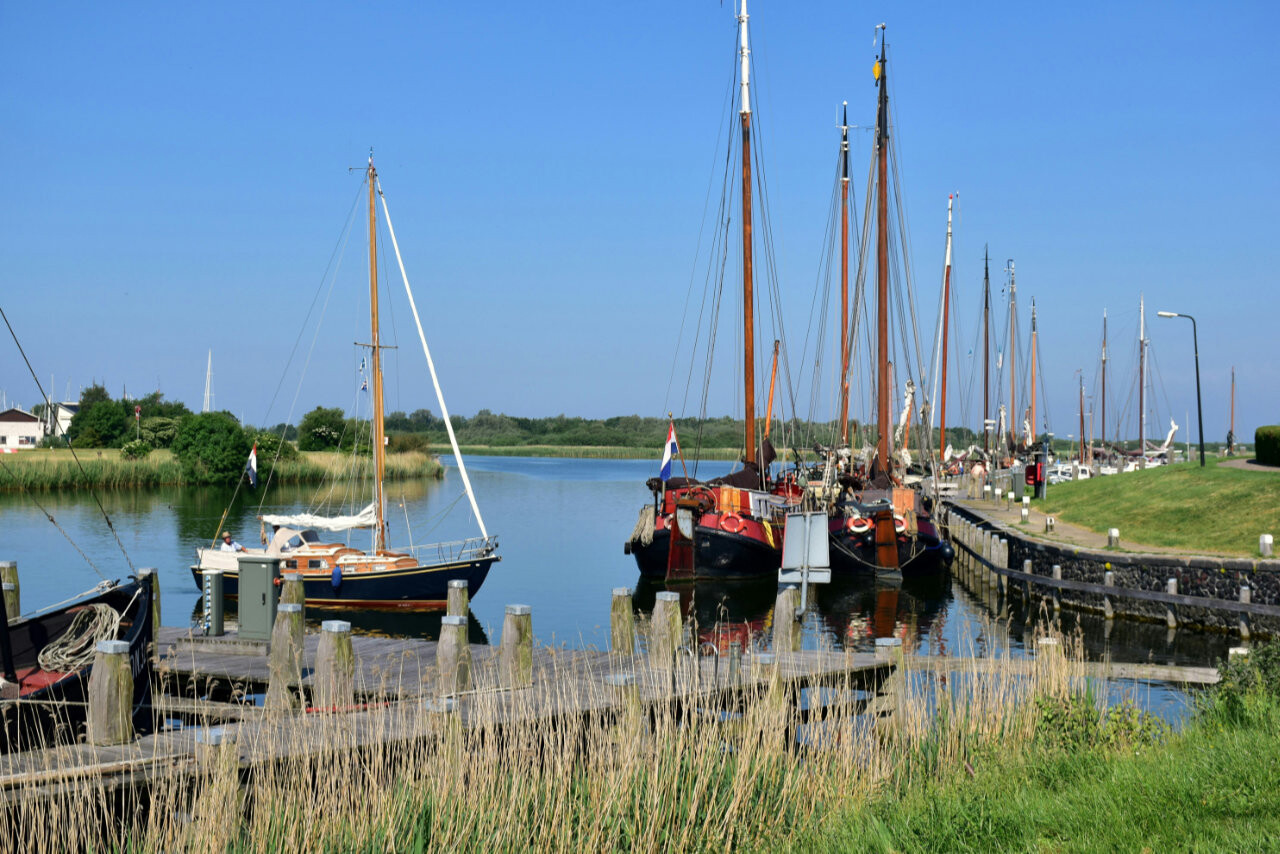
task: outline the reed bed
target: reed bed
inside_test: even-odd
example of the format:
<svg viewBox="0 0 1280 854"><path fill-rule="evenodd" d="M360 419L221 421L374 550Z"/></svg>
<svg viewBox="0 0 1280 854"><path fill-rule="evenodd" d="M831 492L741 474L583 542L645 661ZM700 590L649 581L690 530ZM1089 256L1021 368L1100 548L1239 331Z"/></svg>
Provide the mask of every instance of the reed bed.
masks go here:
<svg viewBox="0 0 1280 854"><path fill-rule="evenodd" d="M1067 697L1084 685L1078 645L1064 654L1051 653L1028 677L1025 668L958 665L946 678L899 669L873 698L848 683L808 690L798 699L775 665L754 654L742 658L747 686L740 702L718 702L712 685L693 678L677 663L675 698L654 702L659 685L671 686L673 675L643 656L614 659L615 671L635 674L638 688L617 687L598 671L580 670L554 655L528 690L500 690L493 662L477 662L477 690L453 698L378 702L380 685L363 685L368 708L341 714L277 714L227 729L237 734L233 744L201 749L194 760L153 776L148 790L116 789L106 777L57 790L10 788L3 838L24 840L27 850L276 851L283 845L306 851L544 850L555 851L688 851L777 850L822 830L826 823L918 780L961 776L971 756L996 750L1018 752L1035 738L1037 698ZM238 765L241 752L272 758L244 772ZM381 673L384 688L404 675Z"/></svg>
<svg viewBox="0 0 1280 854"><path fill-rule="evenodd" d="M124 460L115 449L78 451L79 465L68 451L49 451L40 449L22 454L7 455L0 463L0 491L11 491L104 488L143 488L184 484L181 466L168 450L157 450L140 460ZM307 452L293 460L276 462L273 480L278 483L318 483L338 478L372 479L372 461L334 452ZM418 452L405 452L386 456L385 478L392 481L443 477L443 466L434 455ZM269 466L267 460L262 462L264 476Z"/></svg>

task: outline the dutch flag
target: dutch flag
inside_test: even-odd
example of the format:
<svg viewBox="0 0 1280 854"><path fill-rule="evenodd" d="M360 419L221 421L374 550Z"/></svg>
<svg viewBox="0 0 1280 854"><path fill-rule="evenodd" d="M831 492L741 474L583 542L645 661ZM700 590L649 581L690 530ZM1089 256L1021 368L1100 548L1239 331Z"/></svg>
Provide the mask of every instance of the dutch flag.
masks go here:
<svg viewBox="0 0 1280 854"><path fill-rule="evenodd" d="M256 441L252 448L244 471L250 481L251 487L256 489L258 482L257 466L256 447Z"/></svg>
<svg viewBox="0 0 1280 854"><path fill-rule="evenodd" d="M679 451L676 435L673 423L669 423L669 432L664 449L660 474L661 480L665 481L669 479L671 475L671 467L673 458L678 455Z"/></svg>

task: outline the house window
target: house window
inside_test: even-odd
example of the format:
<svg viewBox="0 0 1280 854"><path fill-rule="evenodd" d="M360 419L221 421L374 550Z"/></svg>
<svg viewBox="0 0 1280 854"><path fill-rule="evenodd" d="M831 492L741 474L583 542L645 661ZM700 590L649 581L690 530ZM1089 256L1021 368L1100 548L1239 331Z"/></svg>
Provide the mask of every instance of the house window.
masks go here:
<svg viewBox="0 0 1280 854"><path fill-rule="evenodd" d="M0 445L7 445L8 443L7 436L0 435Z"/></svg>
<svg viewBox="0 0 1280 854"><path fill-rule="evenodd" d="M24 445L33 446L37 443L35 437L29 436L20 436L18 440L18 445Z"/></svg>

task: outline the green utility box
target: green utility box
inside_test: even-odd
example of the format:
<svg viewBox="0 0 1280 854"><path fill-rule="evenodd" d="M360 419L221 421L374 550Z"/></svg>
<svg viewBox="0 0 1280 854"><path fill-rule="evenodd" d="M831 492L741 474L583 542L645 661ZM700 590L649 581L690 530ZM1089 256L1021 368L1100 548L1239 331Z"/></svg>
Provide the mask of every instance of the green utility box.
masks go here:
<svg viewBox="0 0 1280 854"><path fill-rule="evenodd" d="M272 557L245 556L238 559L239 568L238 611L239 637L246 640L269 641L272 633L279 595L280 559Z"/></svg>

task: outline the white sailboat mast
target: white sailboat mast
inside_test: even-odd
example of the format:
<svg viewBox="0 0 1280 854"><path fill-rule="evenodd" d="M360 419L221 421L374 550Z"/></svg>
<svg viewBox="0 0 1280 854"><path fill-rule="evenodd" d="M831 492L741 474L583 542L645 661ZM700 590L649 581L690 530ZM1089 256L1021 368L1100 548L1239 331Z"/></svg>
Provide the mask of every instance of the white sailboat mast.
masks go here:
<svg viewBox="0 0 1280 854"><path fill-rule="evenodd" d="M1145 306L1144 295L1140 292L1140 320L1139 343L1140 350L1139 373L1139 407L1140 411L1139 422L1139 449L1140 457L1139 468L1145 468L1145 425L1146 421L1145 398L1146 370Z"/></svg>
<svg viewBox="0 0 1280 854"><path fill-rule="evenodd" d="M211 364L211 348L208 352L206 379L201 412L206 413L210 412L212 407L212 390L211 379L212 375Z"/></svg>
<svg viewBox="0 0 1280 854"><path fill-rule="evenodd" d="M456 438L419 315L398 245L385 196L379 183L377 188L387 223L388 233L391 240L416 326L425 355L435 391L450 442L469 502L483 537L488 536Z"/></svg>

